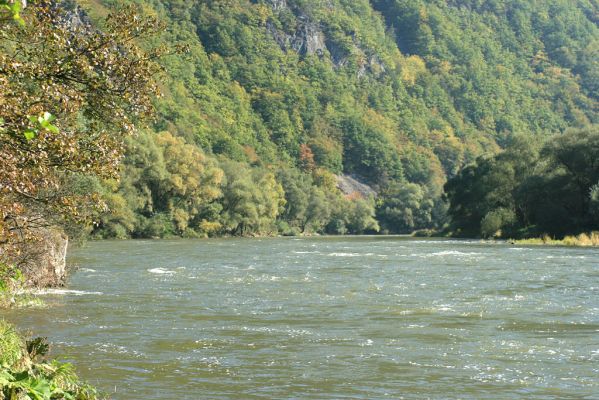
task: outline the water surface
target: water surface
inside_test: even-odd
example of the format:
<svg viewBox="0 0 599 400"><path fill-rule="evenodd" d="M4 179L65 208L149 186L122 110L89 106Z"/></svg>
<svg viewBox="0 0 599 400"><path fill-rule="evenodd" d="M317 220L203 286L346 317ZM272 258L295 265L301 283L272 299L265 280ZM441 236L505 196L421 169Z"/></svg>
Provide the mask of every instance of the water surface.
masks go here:
<svg viewBox="0 0 599 400"><path fill-rule="evenodd" d="M54 342L53 355L75 364L82 377L117 399L251 399L255 398L368 399L384 398L431 399L599 399L599 249L528 247L474 242L375 237L338 238L301 238L96 242L71 252L71 261L82 267L72 277L68 290L45 293L50 309L10 311L8 319Z"/></svg>

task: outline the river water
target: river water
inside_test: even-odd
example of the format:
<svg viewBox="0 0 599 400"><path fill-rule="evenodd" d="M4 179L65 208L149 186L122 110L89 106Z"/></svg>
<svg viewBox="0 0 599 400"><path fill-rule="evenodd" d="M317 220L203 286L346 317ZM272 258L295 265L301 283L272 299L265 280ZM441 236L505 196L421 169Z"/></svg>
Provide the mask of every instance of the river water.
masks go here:
<svg viewBox="0 0 599 400"><path fill-rule="evenodd" d="M74 363L82 377L116 399L383 399L599 399L599 250L546 247L523 247L467 241L424 240L388 237L299 238L94 242L72 252L70 260L81 268L72 276L68 290L47 292L44 296L49 309L9 311L7 318L22 328L51 339L54 356Z"/></svg>

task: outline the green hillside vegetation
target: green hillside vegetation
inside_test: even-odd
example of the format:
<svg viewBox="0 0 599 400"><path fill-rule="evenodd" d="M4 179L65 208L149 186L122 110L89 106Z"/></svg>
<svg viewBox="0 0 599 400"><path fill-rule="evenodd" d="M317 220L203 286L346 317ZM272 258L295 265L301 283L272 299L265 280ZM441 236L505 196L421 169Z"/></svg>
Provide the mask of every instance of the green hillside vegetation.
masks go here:
<svg viewBox="0 0 599 400"><path fill-rule="evenodd" d="M226 0L173 1L147 0L137 2L145 14L156 16L167 24L166 32L147 45L186 44L188 52L163 58L162 98L156 102L157 116L153 127L130 141L120 180L101 184L112 213L103 217L92 233L100 237L141 237L323 233L410 232L417 229L442 227L448 221L442 186L481 155L492 155L522 137L534 143L573 128L582 128L598 121L599 4L590 0L515 1L357 0ZM373 187L379 194L376 199L342 195L336 188L335 174L350 174ZM121 0L80 2L93 18L121 4Z"/></svg>

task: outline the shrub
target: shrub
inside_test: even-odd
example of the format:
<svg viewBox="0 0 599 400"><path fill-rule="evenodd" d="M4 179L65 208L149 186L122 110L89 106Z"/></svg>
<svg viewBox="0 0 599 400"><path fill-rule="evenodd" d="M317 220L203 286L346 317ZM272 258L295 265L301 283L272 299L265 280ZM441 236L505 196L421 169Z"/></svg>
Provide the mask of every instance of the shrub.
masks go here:
<svg viewBox="0 0 599 400"><path fill-rule="evenodd" d="M67 400L65 399L92 400L100 399L97 392L93 387L81 382L75 373L72 365L67 363L60 363L54 360L48 361L44 359L49 347L45 338L37 338L26 342L16 331L13 326L0 319L0 399Z"/></svg>

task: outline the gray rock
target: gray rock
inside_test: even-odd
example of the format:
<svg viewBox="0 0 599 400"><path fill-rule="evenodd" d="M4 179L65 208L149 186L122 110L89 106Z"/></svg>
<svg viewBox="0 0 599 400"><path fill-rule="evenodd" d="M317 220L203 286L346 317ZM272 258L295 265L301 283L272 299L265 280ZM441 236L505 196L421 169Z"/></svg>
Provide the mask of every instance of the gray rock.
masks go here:
<svg viewBox="0 0 599 400"><path fill-rule="evenodd" d="M287 34L276 28L276 26L269 21L266 25L267 30L284 52L285 51L293 50L303 56L308 55L314 55L323 56L326 49L325 41L325 37L318 25L311 22L306 18L302 18L296 31L292 34Z"/></svg>
<svg viewBox="0 0 599 400"><path fill-rule="evenodd" d="M22 271L26 279L26 286L39 287L61 286L65 283L67 274L66 259L67 250L69 241L67 236L61 229L53 227L39 227L31 230L32 238L21 246L21 250L22 258L13 261Z"/></svg>
<svg viewBox="0 0 599 400"><path fill-rule="evenodd" d="M268 0L268 1L271 5L274 11L275 10L276 11L288 8L288 6L286 0Z"/></svg>
<svg viewBox="0 0 599 400"><path fill-rule="evenodd" d="M346 196L364 198L374 197L376 198L378 194L373 188L359 181L356 176L347 175L336 175L338 189Z"/></svg>
<svg viewBox="0 0 599 400"><path fill-rule="evenodd" d="M325 38L323 33L317 25L309 21L305 21L299 28L294 37L292 42L292 46L300 55L315 55L322 56L326 48L325 43Z"/></svg>

